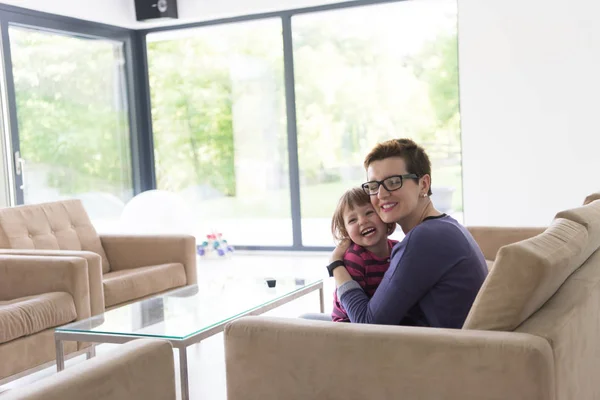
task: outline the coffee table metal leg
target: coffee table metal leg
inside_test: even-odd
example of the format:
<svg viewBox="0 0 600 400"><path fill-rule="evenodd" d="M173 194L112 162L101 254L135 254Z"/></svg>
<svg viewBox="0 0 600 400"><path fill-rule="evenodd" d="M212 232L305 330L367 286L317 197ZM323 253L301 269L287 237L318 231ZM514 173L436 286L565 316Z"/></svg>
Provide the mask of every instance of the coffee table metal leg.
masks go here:
<svg viewBox="0 0 600 400"><path fill-rule="evenodd" d="M319 290L320 302L320 312L323 313L324 313L324 290L322 285Z"/></svg>
<svg viewBox="0 0 600 400"><path fill-rule="evenodd" d="M94 357L95 357L96 353L95 349L95 345L93 343L88 349L86 353L86 359L88 360Z"/></svg>
<svg viewBox="0 0 600 400"><path fill-rule="evenodd" d="M189 391L188 374L187 351L187 347L180 347L179 350L180 373L182 400L189 400Z"/></svg>
<svg viewBox="0 0 600 400"><path fill-rule="evenodd" d="M64 370L64 351L63 344L62 340L58 339L55 338L56 354L56 360L57 372Z"/></svg>

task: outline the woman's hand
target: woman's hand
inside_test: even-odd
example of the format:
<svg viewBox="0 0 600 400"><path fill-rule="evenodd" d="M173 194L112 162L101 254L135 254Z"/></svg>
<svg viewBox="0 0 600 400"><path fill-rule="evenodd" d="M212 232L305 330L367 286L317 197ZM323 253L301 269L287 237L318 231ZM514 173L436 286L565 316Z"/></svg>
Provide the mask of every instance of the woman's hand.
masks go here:
<svg viewBox="0 0 600 400"><path fill-rule="evenodd" d="M345 239L339 243L333 251L329 261L332 262L338 260L343 260L344 255L347 250L350 246L351 245L351 241L349 239Z"/></svg>

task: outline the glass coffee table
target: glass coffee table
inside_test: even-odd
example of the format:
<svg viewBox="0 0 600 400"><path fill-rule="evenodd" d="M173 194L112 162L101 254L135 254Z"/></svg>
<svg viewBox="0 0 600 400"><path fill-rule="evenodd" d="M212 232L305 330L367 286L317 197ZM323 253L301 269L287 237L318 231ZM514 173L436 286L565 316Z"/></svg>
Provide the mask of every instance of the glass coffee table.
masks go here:
<svg viewBox="0 0 600 400"><path fill-rule="evenodd" d="M206 338L223 331L226 324L240 317L261 314L319 289L320 299L320 311L324 311L323 281L319 279L285 278L277 277L275 287L269 288L265 278L239 277L231 277L223 280L216 279L198 285L188 286L117 308L96 316L60 327L55 330L57 370L64 370L64 356L63 341L73 341L99 343L123 343L140 338L156 338L168 340L179 353L182 400L189 399L187 347L197 343ZM93 349L89 354L94 355Z"/></svg>

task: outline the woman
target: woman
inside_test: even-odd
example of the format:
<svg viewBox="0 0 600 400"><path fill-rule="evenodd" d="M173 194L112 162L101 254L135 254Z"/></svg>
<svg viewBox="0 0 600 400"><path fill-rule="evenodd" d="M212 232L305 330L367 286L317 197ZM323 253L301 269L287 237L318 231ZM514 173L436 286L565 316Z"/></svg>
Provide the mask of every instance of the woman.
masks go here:
<svg viewBox="0 0 600 400"><path fill-rule="evenodd" d="M469 232L453 218L436 210L431 201L431 164L425 151L410 139L398 139L380 143L368 154L364 162L368 181L361 186L370 197L371 202L383 222L399 224L406 236L392 251L390 265L380 285L370 300L358 283L353 280L343 264L343 256L349 245L348 241L340 244L332 254L328 270L335 279L338 297L352 322L357 323L428 326L432 327L461 328L480 288L487 275L487 268L483 254Z"/></svg>

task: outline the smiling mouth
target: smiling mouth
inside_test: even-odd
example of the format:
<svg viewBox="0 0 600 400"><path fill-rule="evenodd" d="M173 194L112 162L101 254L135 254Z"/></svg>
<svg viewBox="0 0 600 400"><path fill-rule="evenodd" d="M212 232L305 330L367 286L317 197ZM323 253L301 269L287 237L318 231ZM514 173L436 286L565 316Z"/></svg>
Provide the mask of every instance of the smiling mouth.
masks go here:
<svg viewBox="0 0 600 400"><path fill-rule="evenodd" d="M364 236L368 236L374 233L375 232L375 228L368 228L362 231L361 230L361 235Z"/></svg>
<svg viewBox="0 0 600 400"><path fill-rule="evenodd" d="M397 204L398 203L389 203L385 204L380 207L383 212L387 212L394 208Z"/></svg>

